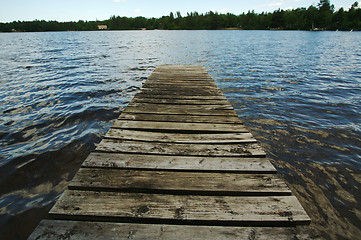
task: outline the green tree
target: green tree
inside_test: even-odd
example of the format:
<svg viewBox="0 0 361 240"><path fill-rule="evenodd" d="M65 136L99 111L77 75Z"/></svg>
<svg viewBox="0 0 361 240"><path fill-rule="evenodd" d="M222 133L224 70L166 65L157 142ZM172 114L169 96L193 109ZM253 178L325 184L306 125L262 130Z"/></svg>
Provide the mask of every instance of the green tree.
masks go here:
<svg viewBox="0 0 361 240"><path fill-rule="evenodd" d="M315 26L316 22L316 18L318 14L318 9L314 6L311 5L307 10L306 13L306 27L310 28L308 29L313 29Z"/></svg>
<svg viewBox="0 0 361 240"><path fill-rule="evenodd" d="M317 23L318 27L325 29L327 29L331 24L333 14L334 10L334 5L331 5L329 0L320 0L320 3L318 3L318 7L319 13L316 19L317 19Z"/></svg>
<svg viewBox="0 0 361 240"><path fill-rule="evenodd" d="M345 16L345 12L343 8L342 7L336 12L335 13L332 18L332 27L333 29L337 29L344 30L346 26L344 24Z"/></svg>
<svg viewBox="0 0 361 240"><path fill-rule="evenodd" d="M285 11L283 10L277 9L279 10L274 11L272 16L271 25L272 28L276 28L280 29L285 27L283 26L285 26L283 16L284 18Z"/></svg>
<svg viewBox="0 0 361 240"><path fill-rule="evenodd" d="M75 30L79 31L92 30L97 30L97 24L106 24L111 29L116 30L139 29L145 27L148 29L153 29L157 28L164 29L217 29L239 27L246 29L269 29L273 28L284 29L301 29L308 30L312 28L350 30L361 30L361 11L358 2L353 3L348 11L341 8L335 12L334 7L329 0L322 0L315 6L310 6L307 8L299 8L286 11L279 9L271 13L263 13L258 14L253 11L248 11L237 16L231 13L221 14L211 11L204 14L200 14L196 12L187 13L187 16L183 17L179 11L175 13L171 12L168 16L164 16L160 18L150 18L138 17L134 18L122 17L113 15L108 20L100 21L86 21L80 20L77 22L63 22L38 20L30 21L17 21L6 23L0 23L0 31L58 31Z"/></svg>

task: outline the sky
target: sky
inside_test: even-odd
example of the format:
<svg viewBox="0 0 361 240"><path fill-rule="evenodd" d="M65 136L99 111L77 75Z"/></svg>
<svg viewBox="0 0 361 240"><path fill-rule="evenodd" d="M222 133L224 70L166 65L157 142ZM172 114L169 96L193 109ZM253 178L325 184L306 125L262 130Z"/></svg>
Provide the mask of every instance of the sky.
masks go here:
<svg viewBox="0 0 361 240"><path fill-rule="evenodd" d="M319 0L223 0L179 0L175 1L167 0L0 0L0 22L24 21L41 20L71 21L86 20L88 21L109 19L113 15L130 17L143 16L149 18L154 17L158 18L167 15L171 12L181 11L182 16L186 16L187 12L192 12L205 13L211 11L221 13L225 13L229 12L237 15L252 9L257 13L266 12L272 12L278 9L289 9L301 7L308 7L312 5L316 6ZM357 0L330 0L331 4L334 4L336 10L343 6L346 11Z"/></svg>

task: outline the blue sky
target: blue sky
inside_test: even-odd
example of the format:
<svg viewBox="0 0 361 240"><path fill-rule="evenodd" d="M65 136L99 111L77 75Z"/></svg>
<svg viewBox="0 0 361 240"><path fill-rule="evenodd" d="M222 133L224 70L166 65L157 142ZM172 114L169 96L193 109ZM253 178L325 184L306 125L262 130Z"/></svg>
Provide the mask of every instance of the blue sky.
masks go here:
<svg viewBox="0 0 361 240"><path fill-rule="evenodd" d="M319 0L245 0L179 0L175 1L153 0L0 0L0 22L23 21L29 21L37 19L42 20L72 21L85 20L91 21L96 19L101 20L108 19L111 15L133 17L137 16L152 17L160 17L164 15L169 15L170 12L180 11L183 16L188 12L196 11L200 13L204 13L211 10L221 13L225 13L230 12L236 14L240 14L249 10L254 10L259 13L263 11L268 12L272 12L278 8L285 9L303 7L307 7L311 5L317 5ZM347 9L357 0L330 0L334 4L336 9L343 7Z"/></svg>

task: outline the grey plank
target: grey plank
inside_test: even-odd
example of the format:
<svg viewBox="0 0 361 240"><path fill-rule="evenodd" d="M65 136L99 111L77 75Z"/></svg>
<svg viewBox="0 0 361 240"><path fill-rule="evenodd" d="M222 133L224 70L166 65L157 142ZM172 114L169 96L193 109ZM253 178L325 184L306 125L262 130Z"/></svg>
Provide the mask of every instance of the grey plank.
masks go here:
<svg viewBox="0 0 361 240"><path fill-rule="evenodd" d="M210 78L209 74L205 71L201 70L201 71L196 70L188 71L178 71L174 69L170 70L171 71L158 70L158 72L156 68L156 71L152 72L151 77L157 78L172 77L188 78L192 79L203 78Z"/></svg>
<svg viewBox="0 0 361 240"><path fill-rule="evenodd" d="M217 116L217 115L224 116L237 116L237 115L231 106L219 105L175 105L153 104L149 104L145 103L141 104L131 103L122 111L125 113L143 113L166 114L173 114L196 115Z"/></svg>
<svg viewBox="0 0 361 240"><path fill-rule="evenodd" d="M187 92L195 92L212 93L222 94L221 89L216 86L200 85L189 83L191 84L151 84L147 82L142 86L141 91L147 92L162 91L168 91L180 93Z"/></svg>
<svg viewBox="0 0 361 240"><path fill-rule="evenodd" d="M91 189L97 191L105 190L112 191L142 192L159 193L183 194L202 195L218 195L229 196L252 195L261 196L292 195L286 184L276 174L263 174L219 173L195 172L150 171L98 168L81 168L69 184L69 189L75 189L82 190Z"/></svg>
<svg viewBox="0 0 361 240"><path fill-rule="evenodd" d="M42 220L38 227L29 238L29 240L51 240L56 239L83 240L108 240L112 239L125 240L132 239L177 240L181 239L188 240L202 240L206 239L211 240L246 239L259 240L268 240L295 239L304 240L309 239L309 235L299 230L299 227L237 227L207 226L168 225L162 224L145 224L123 223L101 222L85 222L57 220Z"/></svg>
<svg viewBox="0 0 361 240"><path fill-rule="evenodd" d="M223 124L238 125L243 123L237 116L211 116L197 115L175 114L158 114L136 113L122 113L118 119L121 120L143 121L164 122L173 122L196 123L208 123Z"/></svg>
<svg viewBox="0 0 361 240"><path fill-rule="evenodd" d="M142 84L142 86L147 87L156 87L154 88L168 87L172 86L177 85L177 87L188 87L188 88L193 86L198 87L203 87L218 88L218 87L214 81L209 81L209 79L205 80L199 79L201 80L195 81L196 80L191 81L183 80L174 80L170 79L164 80L155 80L157 79L152 80L148 79L147 81Z"/></svg>
<svg viewBox="0 0 361 240"><path fill-rule="evenodd" d="M242 125L232 124L227 124L205 123L192 123L170 122L162 122L140 121L116 120L112 127L114 128L127 129L150 130L176 131L191 131L195 133L198 131L213 132L231 132L246 133L249 131Z"/></svg>
<svg viewBox="0 0 361 240"><path fill-rule="evenodd" d="M234 143L251 143L258 142L253 137L252 133L228 133L206 134L191 134L173 133L155 132L139 131L120 129L112 128L106 133L105 137L108 138L128 140L136 141L157 142L187 143L208 143L212 144L219 143L217 144Z"/></svg>
<svg viewBox="0 0 361 240"><path fill-rule="evenodd" d="M149 80L149 79L142 84L142 86L149 87L153 86L156 88L166 87L177 86L177 88L188 88L191 86L198 88L202 87L217 88L219 89L215 82L212 80L191 80L181 79L183 80L177 79L177 80L167 78L169 79L162 79L164 80L159 79Z"/></svg>
<svg viewBox="0 0 361 240"><path fill-rule="evenodd" d="M197 81L201 79L202 80L207 80L212 81L211 77L206 73L204 72L189 72L185 74L186 73L178 73L174 71L175 72L155 72L151 74L151 79L162 79L167 80L172 79L177 80L187 80L191 81L192 80Z"/></svg>
<svg viewBox="0 0 361 240"><path fill-rule="evenodd" d="M223 156L246 157L265 157L265 153L259 144L255 143L220 144L203 144L175 143L153 142L145 142L111 139L103 139L96 148L96 151L115 153L132 153L155 154L168 155L191 156Z"/></svg>
<svg viewBox="0 0 361 240"><path fill-rule="evenodd" d="M127 221L154 223L181 223L209 225L230 225L243 226L251 224L265 226L276 226L304 224L309 223L310 219L295 196L269 196L265 197L233 196L210 196L155 194L110 192L70 190L66 190L50 211L49 214L53 219L88 220Z"/></svg>
<svg viewBox="0 0 361 240"><path fill-rule="evenodd" d="M220 89L214 81L209 81L209 79L200 79L196 81L193 80L189 81L184 79L180 80L174 80L170 79L164 80L149 80L149 79L143 83L141 87L148 88L169 88L175 85L179 88L191 88L193 87L201 89L205 88L206 89Z"/></svg>
<svg viewBox="0 0 361 240"><path fill-rule="evenodd" d="M277 171L267 158L246 158L238 157L240 158L228 157L208 157L174 156L153 155L137 154L108 153L92 152L81 165L84 167L96 167L113 168L132 169L163 170L190 171L228 172L265 173L274 173Z"/></svg>
<svg viewBox="0 0 361 240"><path fill-rule="evenodd" d="M166 104L152 103L136 103L132 101L128 104L127 109L130 108L135 108L142 109L142 111L146 110L147 109L151 109L151 111L158 111L156 110L163 111L179 110L192 111L198 111L202 112L204 111L208 111L212 114L211 110L212 111L223 112L224 109L228 113L224 115L228 115L230 111L231 112L234 113L234 109L233 108L230 104L224 105L224 104L202 105L177 104L170 104L164 105Z"/></svg>
<svg viewBox="0 0 361 240"><path fill-rule="evenodd" d="M184 108L174 108L154 107L150 107L146 108L145 106L141 107L132 107L130 106L123 110L123 112L128 113L140 113L167 114L178 114L188 115L186 114L193 115L215 116L237 116L237 114L232 110L215 110Z"/></svg>
<svg viewBox="0 0 361 240"><path fill-rule="evenodd" d="M226 100L226 97L222 95L206 95L202 96L196 95L172 95L168 93L153 93L151 94L147 93L143 93L141 92L136 94L137 97L148 98L153 98L168 99L172 98L173 99L195 99L206 100L219 99Z"/></svg>
<svg viewBox="0 0 361 240"><path fill-rule="evenodd" d="M204 97L209 96L222 96L222 94L220 90L210 91L211 90L207 91L206 90L200 91L197 89L193 89L181 91L179 91L175 89L171 90L172 89L167 90L166 88L165 90L159 89L141 89L139 92L139 94L150 95L150 96L155 95L162 95L162 94L166 95L175 96L179 96L183 97L185 96L189 96L193 97L194 96Z"/></svg>
<svg viewBox="0 0 361 240"><path fill-rule="evenodd" d="M203 75L199 76L195 75L191 75L183 76L179 74L176 75L157 73L155 74L150 75L147 80L151 82L164 83L172 82L173 83L180 83L180 84L185 82L190 83L204 83L213 84L215 83L212 78L208 75Z"/></svg>
<svg viewBox="0 0 361 240"><path fill-rule="evenodd" d="M160 99L154 98L156 99L148 98L141 98L136 96L132 99L131 103L147 103L166 104L172 104L191 105L224 105L231 106L229 102L226 100L211 100L183 99L171 99L173 98L167 99Z"/></svg>

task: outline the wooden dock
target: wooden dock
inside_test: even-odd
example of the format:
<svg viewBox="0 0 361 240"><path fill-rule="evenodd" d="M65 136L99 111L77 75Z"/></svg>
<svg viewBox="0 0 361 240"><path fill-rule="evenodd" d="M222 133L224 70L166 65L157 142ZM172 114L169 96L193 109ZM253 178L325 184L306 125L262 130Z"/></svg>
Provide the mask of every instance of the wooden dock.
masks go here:
<svg viewBox="0 0 361 240"><path fill-rule="evenodd" d="M299 202L286 185L276 174L276 170L267 158L265 153L252 135L243 125L232 107L203 67L166 65L157 67L102 140L84 162L76 175L50 212L50 219L42 221L29 239L304 239L308 237L296 226L310 224L310 219Z"/></svg>

